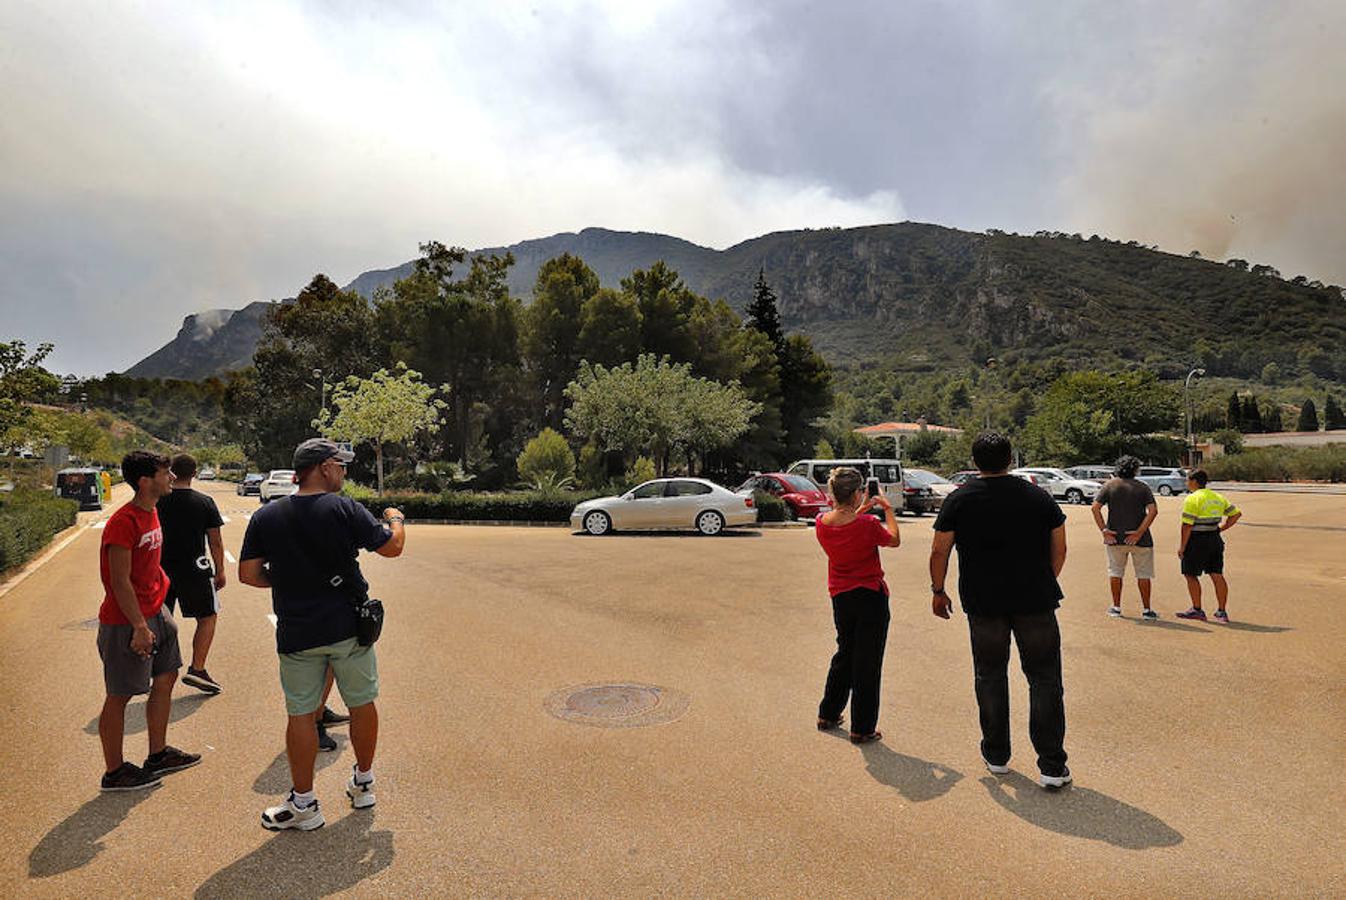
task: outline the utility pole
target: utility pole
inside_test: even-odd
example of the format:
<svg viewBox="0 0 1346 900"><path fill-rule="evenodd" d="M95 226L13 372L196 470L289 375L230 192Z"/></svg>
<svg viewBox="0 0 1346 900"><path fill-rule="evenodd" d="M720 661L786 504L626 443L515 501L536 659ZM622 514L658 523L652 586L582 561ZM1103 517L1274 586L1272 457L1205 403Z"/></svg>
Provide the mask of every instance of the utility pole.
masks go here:
<svg viewBox="0 0 1346 900"><path fill-rule="evenodd" d="M1184 402L1186 422L1185 429L1185 438L1186 462L1189 467L1194 463L1194 440L1192 430L1192 412L1189 394L1191 381L1194 376L1204 376L1207 371L1203 368L1198 367L1190 370L1186 377L1184 384Z"/></svg>

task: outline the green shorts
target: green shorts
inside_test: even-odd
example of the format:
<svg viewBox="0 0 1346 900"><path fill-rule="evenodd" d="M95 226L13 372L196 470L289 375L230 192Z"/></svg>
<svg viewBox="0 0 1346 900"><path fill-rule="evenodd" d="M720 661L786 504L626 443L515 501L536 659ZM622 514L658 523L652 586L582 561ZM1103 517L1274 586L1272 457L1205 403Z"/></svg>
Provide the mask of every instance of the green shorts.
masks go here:
<svg viewBox="0 0 1346 900"><path fill-rule="evenodd" d="M376 657L373 646L360 646L354 637L336 643L279 655L280 678L288 714L294 716L312 713L320 709L327 670L330 664L335 676L335 683L348 710L373 702L378 697L378 679Z"/></svg>

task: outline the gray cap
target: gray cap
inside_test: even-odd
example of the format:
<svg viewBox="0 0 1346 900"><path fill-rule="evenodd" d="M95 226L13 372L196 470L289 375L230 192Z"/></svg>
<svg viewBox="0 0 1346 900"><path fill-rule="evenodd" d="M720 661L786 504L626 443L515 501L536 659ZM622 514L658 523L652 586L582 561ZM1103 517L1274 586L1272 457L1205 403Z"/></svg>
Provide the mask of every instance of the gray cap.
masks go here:
<svg viewBox="0 0 1346 900"><path fill-rule="evenodd" d="M324 438L312 438L303 442L295 449L292 460L292 467L297 470L308 468L334 457L340 462L344 464L351 462L354 458L354 454L342 448L332 441Z"/></svg>

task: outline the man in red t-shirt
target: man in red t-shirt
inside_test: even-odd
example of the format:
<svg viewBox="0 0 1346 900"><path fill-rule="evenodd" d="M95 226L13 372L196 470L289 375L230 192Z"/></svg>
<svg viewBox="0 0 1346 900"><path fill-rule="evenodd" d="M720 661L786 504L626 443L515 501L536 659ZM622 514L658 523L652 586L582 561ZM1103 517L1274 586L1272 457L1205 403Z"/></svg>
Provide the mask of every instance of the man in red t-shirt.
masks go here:
<svg viewBox="0 0 1346 900"><path fill-rule="evenodd" d="M169 458L146 451L134 451L122 459L123 478L135 491L135 497L111 516L101 534L100 573L105 595L99 611L98 648L102 661L107 695L99 719L99 735L107 768L101 782L102 791L127 791L156 786L164 775L198 764L201 755L185 753L165 743L172 691L181 662L175 622L161 609L170 584L160 565L162 533L155 503L170 490ZM149 693L145 708L150 752L142 767L125 761L123 754L125 711L131 696Z"/></svg>

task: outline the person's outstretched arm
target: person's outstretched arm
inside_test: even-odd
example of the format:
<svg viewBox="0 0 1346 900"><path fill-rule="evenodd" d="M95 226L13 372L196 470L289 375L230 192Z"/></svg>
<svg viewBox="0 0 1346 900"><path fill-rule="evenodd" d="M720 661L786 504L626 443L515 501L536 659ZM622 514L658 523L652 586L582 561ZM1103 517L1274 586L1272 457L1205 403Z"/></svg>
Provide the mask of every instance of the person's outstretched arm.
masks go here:
<svg viewBox="0 0 1346 900"><path fill-rule="evenodd" d="M932 597L932 612L935 616L946 619L950 618L951 600L946 589L949 560L955 537L955 531L935 531L929 561Z"/></svg>

